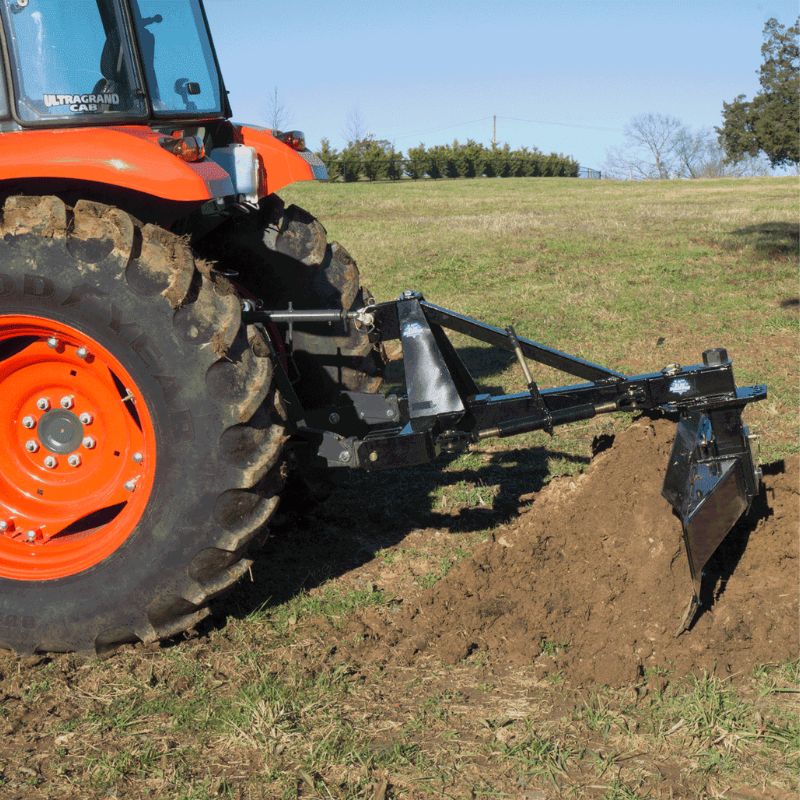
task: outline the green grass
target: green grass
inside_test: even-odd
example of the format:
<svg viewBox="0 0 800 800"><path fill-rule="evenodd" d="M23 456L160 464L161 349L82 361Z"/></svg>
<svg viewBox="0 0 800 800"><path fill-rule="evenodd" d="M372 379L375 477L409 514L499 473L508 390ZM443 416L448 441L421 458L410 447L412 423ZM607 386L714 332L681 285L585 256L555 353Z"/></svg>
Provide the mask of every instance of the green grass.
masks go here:
<svg viewBox="0 0 800 800"><path fill-rule="evenodd" d="M277 607L259 610L250 615L255 618L266 617L277 630L284 632L304 619L314 616L326 619L335 625L353 611L375 605L387 603L387 598L383 592L372 587L345 591L336 586L327 586L322 591L312 594L303 592Z"/></svg>
<svg viewBox="0 0 800 800"><path fill-rule="evenodd" d="M541 736L535 730L529 729L522 736L519 741L501 747L501 755L517 765L522 775L526 777L543 778L548 782L555 784L560 776L565 776L571 759L577 755L578 751L556 739Z"/></svg>

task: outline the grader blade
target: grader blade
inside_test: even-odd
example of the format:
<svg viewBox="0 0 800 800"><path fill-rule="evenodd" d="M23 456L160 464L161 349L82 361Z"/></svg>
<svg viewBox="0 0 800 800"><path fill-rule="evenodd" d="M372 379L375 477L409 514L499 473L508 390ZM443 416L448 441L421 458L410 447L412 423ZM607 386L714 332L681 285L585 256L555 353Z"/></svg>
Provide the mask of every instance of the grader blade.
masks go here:
<svg viewBox="0 0 800 800"><path fill-rule="evenodd" d="M684 543L692 581L692 597L676 636L690 628L702 605L701 590L705 566L741 516L746 512L759 489L760 472L754 464L747 427L742 424L740 407L708 411L689 411L679 421L662 493L671 504L682 522Z"/></svg>

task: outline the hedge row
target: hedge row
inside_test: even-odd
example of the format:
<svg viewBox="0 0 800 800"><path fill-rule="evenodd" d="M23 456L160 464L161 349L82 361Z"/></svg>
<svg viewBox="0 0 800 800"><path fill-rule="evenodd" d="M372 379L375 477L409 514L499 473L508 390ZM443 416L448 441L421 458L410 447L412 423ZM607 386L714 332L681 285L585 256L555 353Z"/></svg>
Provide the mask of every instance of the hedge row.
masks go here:
<svg viewBox="0 0 800 800"><path fill-rule="evenodd" d="M384 140L366 139L351 143L341 152L331 148L329 142L323 138L318 155L327 167L331 180L357 181L362 178L369 180L398 180L405 177L416 179L426 178L493 177L579 177L579 163L570 157L555 153L545 154L536 149L523 148L511 150L508 144L489 148L470 140L463 144L455 141L450 145L427 147L423 144L409 149L407 155L395 150L391 144Z"/></svg>

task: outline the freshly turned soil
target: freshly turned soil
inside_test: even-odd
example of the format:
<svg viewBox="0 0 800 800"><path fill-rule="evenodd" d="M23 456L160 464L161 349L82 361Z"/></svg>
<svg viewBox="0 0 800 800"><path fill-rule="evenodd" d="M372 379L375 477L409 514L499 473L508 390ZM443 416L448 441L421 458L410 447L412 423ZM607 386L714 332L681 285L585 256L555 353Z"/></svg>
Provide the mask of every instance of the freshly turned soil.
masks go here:
<svg viewBox="0 0 800 800"><path fill-rule="evenodd" d="M618 436L611 447L598 455L580 477L557 479L535 497L533 504L452 570L437 585L390 615L365 614L359 624L363 640L361 656L413 663L426 652L452 664L481 651L492 665L531 665L544 674L560 670L572 683L620 685L633 683L657 666L677 672L749 673L753 666L798 656L798 533L800 529L800 460L797 456L769 468L762 493L707 565L707 607L689 632L675 636L690 596L690 582L679 521L660 493L675 428L672 422L644 418Z"/></svg>

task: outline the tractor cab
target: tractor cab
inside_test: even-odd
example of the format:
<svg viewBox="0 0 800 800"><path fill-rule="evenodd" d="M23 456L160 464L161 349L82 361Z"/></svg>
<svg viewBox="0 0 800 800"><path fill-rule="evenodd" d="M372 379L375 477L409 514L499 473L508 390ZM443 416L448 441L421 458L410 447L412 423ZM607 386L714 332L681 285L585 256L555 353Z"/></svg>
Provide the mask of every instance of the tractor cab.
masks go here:
<svg viewBox="0 0 800 800"><path fill-rule="evenodd" d="M217 61L201 1L165 2L161 0L84 0L78 3L61 0L0 0L0 11L13 84L13 97L9 110L22 126L62 127L70 124L86 125L132 123L153 119L214 119L230 115Z"/></svg>
<svg viewBox="0 0 800 800"><path fill-rule="evenodd" d="M305 148L304 136L296 131L286 134L230 122L231 113L202 0L0 0L0 32L4 41L5 70L0 78L0 199L11 194L41 194L44 188L71 204L83 198L120 206L141 219L170 228L178 224L198 230L194 215L202 213L202 230L215 226L232 213L248 213L258 210L260 200L292 182L327 178L323 163ZM2 135L22 132L23 136Z"/></svg>

